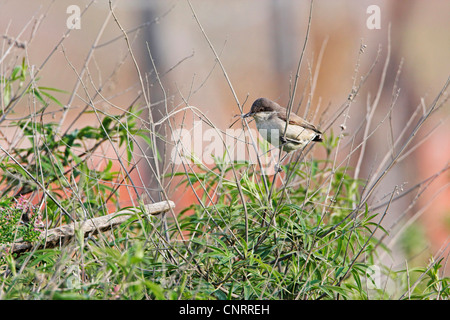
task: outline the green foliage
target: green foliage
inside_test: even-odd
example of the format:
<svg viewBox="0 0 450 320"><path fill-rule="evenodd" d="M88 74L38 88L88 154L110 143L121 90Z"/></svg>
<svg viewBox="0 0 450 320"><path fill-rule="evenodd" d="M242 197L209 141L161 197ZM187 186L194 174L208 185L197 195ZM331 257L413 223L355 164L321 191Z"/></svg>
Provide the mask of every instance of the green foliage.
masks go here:
<svg viewBox="0 0 450 320"><path fill-rule="evenodd" d="M389 251L374 233L387 234L381 224L384 212L373 211L367 203L363 203L360 191L365 187L364 181L352 179L350 167L335 167L330 159L340 139L331 132L321 145L325 150L325 160L310 160L283 166L282 183L270 176L262 176L258 168L248 163L228 163L225 158L216 158L213 168L207 168L195 160L196 169L188 172L169 173L166 178L179 180L177 188L192 189L199 200L183 209L176 219L168 215L164 218L137 215L110 232L84 237L78 234L71 244L54 249L38 249L15 256L3 251L0 263L0 298L5 299L392 299L449 299L449 279L440 275L443 260L431 261L429 266L393 271L377 262L380 253ZM113 160L104 161L102 166L92 165L90 156L106 142L118 148L125 148L127 161L132 162L136 137L141 137L151 150L155 146L147 131L139 128L139 111L132 108L120 116L94 114L99 118L98 126L86 125L78 129L61 130L58 123L39 121L31 117L16 121L13 125L20 131L26 143L17 144L0 161L0 244L10 245L20 239L33 242L42 232L36 225L43 220L48 228L71 221L61 212L61 207L78 219L106 214L106 203L120 206L114 182L129 183L127 175L113 169ZM64 107L50 92L64 93L58 89L34 85L26 88L27 67L24 60L8 77L1 77L4 113L25 94L35 97L43 112L51 102ZM57 202L45 198L45 209L35 213L24 197L30 195L43 199L42 185ZM27 224L19 221L28 205L31 219ZM374 266L380 271L381 283L371 276ZM393 283L395 290L387 289Z"/></svg>
<svg viewBox="0 0 450 320"><path fill-rule="evenodd" d="M30 242L36 241L44 230L44 226L41 215L37 213L35 209L23 196L16 200L6 197L5 197L0 200L0 273L5 266L8 260L13 262L13 257L10 252L11 248L15 242L25 241ZM23 222L23 217L25 214L28 218L26 222Z"/></svg>
<svg viewBox="0 0 450 320"><path fill-rule="evenodd" d="M59 89L41 86L36 86L31 83L24 89L24 84L27 78L28 72L28 66L24 57L22 60L22 64L14 67L9 77L0 76L0 84L3 89L2 95L3 99L3 103L6 107L3 111L9 109L13 103L25 94L30 94L36 98L43 106L44 109L48 104L45 98L47 98L55 103L62 108L65 106L49 92L67 93L67 92ZM23 88L24 90L22 95L21 91ZM37 82L39 79L36 79Z"/></svg>
<svg viewBox="0 0 450 320"><path fill-rule="evenodd" d="M31 242L36 240L42 231L42 218L37 214L35 214L33 206L28 203L27 200L22 197L15 201L6 197L1 199L0 206L0 245L10 245L15 241L22 240ZM21 220L23 214L27 214L29 221L24 224Z"/></svg>
<svg viewBox="0 0 450 320"><path fill-rule="evenodd" d="M364 290L360 283L373 258L376 241L372 236L372 220L377 215L370 215L366 208L349 220L343 220L360 201L353 180L341 170L332 176L333 180L329 182L333 187L334 193L330 202L325 189L320 187L322 177L331 169L320 168L321 175L311 177L308 184L296 184L295 188L276 188L270 200L265 189L261 187L257 171L247 170L242 176L240 183L246 203L245 209L235 183L226 179L220 186L215 183L218 176L226 176L233 167L218 164L210 170L194 174L200 185L208 186L202 196L202 202L207 203L212 192L218 195L214 200L216 204L210 207L194 204L185 213L180 225L182 229L191 234L191 251L199 253L195 263L204 267L204 271L208 276L207 282L219 285L231 295L235 295L247 299L335 298L339 295L344 298L364 297ZM294 175L303 178L308 174L297 167L286 170L295 170ZM220 299L225 298L228 294L215 290L214 296ZM192 184L194 173L183 181L187 184ZM248 241L245 241L246 224L248 227ZM312 162L311 167L318 167L318 163ZM365 265L360 257L369 262ZM249 221L245 221L245 210ZM244 166L236 164L235 169ZM289 197L290 203L284 200Z"/></svg>
<svg viewBox="0 0 450 320"><path fill-rule="evenodd" d="M63 130L57 122L44 122L41 115L35 118L29 116L10 124L20 130L20 134L25 140L9 151L9 157L3 157L0 162L0 183L2 187L0 192L3 197L12 194L16 197L20 195L26 195L40 191L40 186L36 183L37 179L61 205L57 205L50 200L47 204L46 217L49 227L59 222L61 218L67 223L72 221L66 216L62 216L61 207L65 207L67 212L76 212L74 218L86 216L86 212L91 212L91 216L106 214L106 202L117 203L117 192L112 183L119 179L120 173L113 170L113 160L104 161L104 165L99 165L91 157L94 153L99 151L105 143L116 143L118 149L126 145L127 161L131 161L135 140L137 136L147 139L146 132L138 128L140 111L132 108L118 116L104 116L98 126L87 125L81 128ZM27 65L24 58L22 64L14 68L8 77L1 76L1 82L3 90L2 95L5 107L4 112L11 110L13 103L27 95L33 96L42 106L35 115L46 110L50 101L61 107L65 106L49 92L67 93L65 91L49 87L38 86L35 81L24 87L27 79ZM76 193L76 201L70 196ZM30 177L29 171L33 173L34 179Z"/></svg>

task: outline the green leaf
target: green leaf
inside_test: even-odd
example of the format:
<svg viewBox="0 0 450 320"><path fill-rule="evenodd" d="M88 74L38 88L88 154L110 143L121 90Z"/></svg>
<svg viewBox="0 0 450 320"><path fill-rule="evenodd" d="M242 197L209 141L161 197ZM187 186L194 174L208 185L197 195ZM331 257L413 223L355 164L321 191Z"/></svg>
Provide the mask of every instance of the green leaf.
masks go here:
<svg viewBox="0 0 450 320"><path fill-rule="evenodd" d="M3 93L3 97L4 105L7 106L9 105L11 98L11 85L9 81L7 82L6 82Z"/></svg>
<svg viewBox="0 0 450 320"><path fill-rule="evenodd" d="M58 105L62 108L64 108L64 106L60 101L50 94L46 92L41 90L40 93L45 96L47 97Z"/></svg>
<svg viewBox="0 0 450 320"><path fill-rule="evenodd" d="M11 81L15 81L20 78L21 74L19 74L19 72L21 73L22 71L22 67L20 66L15 66L11 74L10 79Z"/></svg>
<svg viewBox="0 0 450 320"><path fill-rule="evenodd" d="M67 91L55 88L40 86L37 88L41 91L52 91L62 93L69 94L69 92Z"/></svg>

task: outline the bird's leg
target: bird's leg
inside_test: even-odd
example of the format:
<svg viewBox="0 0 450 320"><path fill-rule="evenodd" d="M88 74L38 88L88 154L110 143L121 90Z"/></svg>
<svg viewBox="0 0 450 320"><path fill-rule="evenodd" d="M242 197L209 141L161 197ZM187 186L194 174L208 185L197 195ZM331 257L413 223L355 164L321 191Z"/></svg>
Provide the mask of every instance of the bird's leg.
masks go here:
<svg viewBox="0 0 450 320"><path fill-rule="evenodd" d="M279 163L278 168L278 169L276 168L278 172L284 171L283 170L281 166L283 160L287 157L289 153L285 153L285 155L280 159L278 163Z"/></svg>
<svg viewBox="0 0 450 320"><path fill-rule="evenodd" d="M288 152L277 162L279 163L275 164L275 171L278 173L283 171L282 167L281 166L282 161L285 159L288 154ZM288 141L284 135L282 135L279 137L280 143L279 147L281 151L282 149L283 151L284 144L285 146L288 142ZM281 156L281 153L280 154Z"/></svg>
<svg viewBox="0 0 450 320"><path fill-rule="evenodd" d="M275 171L278 172L278 173L283 171L283 169L281 165L282 165L282 161L287 157L289 153L287 153L278 161L279 162L275 164Z"/></svg>
<svg viewBox="0 0 450 320"><path fill-rule="evenodd" d="M283 168L282 168L280 163L276 163L275 166L275 168L274 168L277 173L282 172L283 170Z"/></svg>

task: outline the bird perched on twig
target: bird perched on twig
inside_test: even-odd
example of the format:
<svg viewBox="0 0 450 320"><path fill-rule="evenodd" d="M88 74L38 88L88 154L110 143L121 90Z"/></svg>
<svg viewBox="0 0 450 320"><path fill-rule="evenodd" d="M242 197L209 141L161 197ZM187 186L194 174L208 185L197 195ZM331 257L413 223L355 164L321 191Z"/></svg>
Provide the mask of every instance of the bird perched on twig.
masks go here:
<svg viewBox="0 0 450 320"><path fill-rule="evenodd" d="M306 147L311 141L318 142L323 141L322 134L315 126L293 113L289 113L289 122L286 129L287 114L287 110L272 100L265 98L259 98L253 103L250 111L242 116L243 118L252 117L255 119L257 129L262 136L275 147L281 148L288 153L297 149Z"/></svg>

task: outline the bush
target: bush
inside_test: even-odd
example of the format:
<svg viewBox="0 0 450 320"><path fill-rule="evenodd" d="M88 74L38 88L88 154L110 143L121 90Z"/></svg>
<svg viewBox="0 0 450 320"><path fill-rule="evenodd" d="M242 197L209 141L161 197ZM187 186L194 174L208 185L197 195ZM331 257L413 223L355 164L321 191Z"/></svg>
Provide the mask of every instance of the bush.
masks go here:
<svg viewBox="0 0 450 320"><path fill-rule="evenodd" d="M134 104L115 115L86 107L77 115L94 114L99 125L62 128L61 123L47 120L57 114L66 114L67 108L57 97L68 92L39 84L41 80L30 77L25 59L0 77L2 106L0 122L15 130L13 139L2 136L0 170L0 299L449 299L449 278L441 275L444 262L442 254L432 258L427 266L413 266L398 270L384 264L381 257L392 252L383 240L389 232L381 224L401 191L399 186L383 198L384 203L371 203L370 198L387 172L395 165L422 125L434 111L446 102L439 102L449 82L419 120L408 137L399 137L370 180L358 179L363 153L354 169L348 165L351 154L360 147L349 150L342 163L337 162L344 133L336 135L329 128L337 118L345 113L372 70L354 85L348 99L327 128L323 143L314 147L325 155L324 159L311 157L310 147L290 157L282 172L269 176L263 173L260 166L247 162L226 161L228 153L215 157L213 166L207 167L191 155L178 168L159 152L169 145L153 120L143 120L142 111L150 111L150 105L140 108ZM122 209L119 189L124 186L139 202L133 206L141 209L147 189L142 180L136 181L132 176L143 161L152 174L159 199L171 199L171 184L178 183L175 188L191 191L198 200L175 215L147 216L143 210L112 231L86 236L78 232L72 242L52 248L34 248L19 254L10 251L17 241L35 242L46 230L75 221L82 221ZM7 117L25 96L37 107L27 116L11 120ZM184 111L191 112L216 129L197 108L187 106ZM101 150L105 146L113 149L115 157L109 158ZM364 147L371 134L368 130L360 143ZM161 123L176 114L167 111Z"/></svg>

